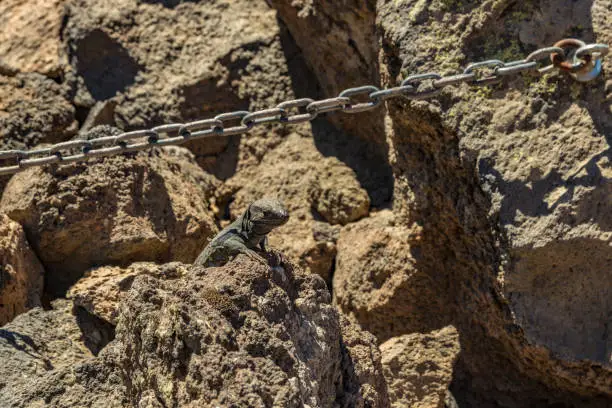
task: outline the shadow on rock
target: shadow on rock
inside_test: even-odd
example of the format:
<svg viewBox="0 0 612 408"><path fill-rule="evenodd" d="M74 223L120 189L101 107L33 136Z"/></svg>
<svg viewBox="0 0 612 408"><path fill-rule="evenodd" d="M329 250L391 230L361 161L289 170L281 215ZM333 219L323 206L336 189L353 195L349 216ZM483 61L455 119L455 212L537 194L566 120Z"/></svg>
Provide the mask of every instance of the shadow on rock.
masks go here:
<svg viewBox="0 0 612 408"><path fill-rule="evenodd" d="M123 91L134 82L136 76L142 68L129 54L125 48L101 30L96 29L86 33L83 37L73 40L71 47L72 54L71 58L76 66L78 74L83 77L86 88L94 99L98 101L108 99Z"/></svg>
<svg viewBox="0 0 612 408"><path fill-rule="evenodd" d="M349 134L337 128L323 115L311 122L311 127L316 146L323 155L337 157L354 171L362 187L367 190L373 207L382 207L388 204L391 198L394 180L391 167L388 161L388 147L385 141L376 139L376 135L383 135L382 116L383 106L375 113L369 113L375 123L379 128L380 132L374 132L368 139ZM319 99L323 97L323 93L317 77L308 66L299 47L283 22L279 19L279 24L281 28L281 42L289 70L291 81L296 98L304 98ZM334 115L349 115L344 113L338 112Z"/></svg>

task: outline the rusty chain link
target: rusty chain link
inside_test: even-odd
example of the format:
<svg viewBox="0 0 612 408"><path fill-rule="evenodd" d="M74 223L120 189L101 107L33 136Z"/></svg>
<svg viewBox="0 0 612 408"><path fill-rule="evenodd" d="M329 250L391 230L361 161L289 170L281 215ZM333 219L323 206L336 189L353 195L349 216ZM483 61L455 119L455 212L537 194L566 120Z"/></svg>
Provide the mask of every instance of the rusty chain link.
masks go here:
<svg viewBox="0 0 612 408"><path fill-rule="evenodd" d="M52 164L70 163L89 159L145 150L157 146L179 145L189 141L210 137L246 134L255 126L272 123L290 124L294 125L314 120L320 114L338 111L355 114L375 109L383 102L393 98L402 97L412 100L426 99L440 94L445 87L465 83L475 86L484 86L501 82L506 76L529 72L542 74L557 69L568 72L579 81L591 80L601 72L601 59L610 52L607 44L586 44L580 40L564 39L552 46L536 50L524 59L508 62L489 60L470 64L459 74L445 77L437 73L427 73L409 76L403 80L400 86L383 90L371 85L362 86L345 90L336 97L317 101L307 98L285 101L272 108L254 112L238 111L220 114L213 118L186 123L166 124L149 129L126 132L119 135L87 140L73 140L59 143L47 148L27 151L19 150L0 151L0 160L14 160L14 165L0 167L0 176L13 174L31 167ZM541 62L548 58L551 64L541 67ZM357 101L358 96L365 100ZM292 114L291 109L298 112Z"/></svg>

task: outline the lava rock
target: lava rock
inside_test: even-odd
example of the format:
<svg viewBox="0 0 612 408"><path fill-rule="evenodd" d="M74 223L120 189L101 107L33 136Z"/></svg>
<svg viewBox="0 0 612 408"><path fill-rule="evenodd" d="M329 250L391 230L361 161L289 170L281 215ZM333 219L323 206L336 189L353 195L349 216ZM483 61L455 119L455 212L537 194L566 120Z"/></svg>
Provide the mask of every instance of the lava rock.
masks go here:
<svg viewBox="0 0 612 408"><path fill-rule="evenodd" d="M43 289L43 281L44 269L28 243L22 228L19 224L9 219L6 215L0 214L0 325L8 323L16 316L34 307L41 305L41 297Z"/></svg>

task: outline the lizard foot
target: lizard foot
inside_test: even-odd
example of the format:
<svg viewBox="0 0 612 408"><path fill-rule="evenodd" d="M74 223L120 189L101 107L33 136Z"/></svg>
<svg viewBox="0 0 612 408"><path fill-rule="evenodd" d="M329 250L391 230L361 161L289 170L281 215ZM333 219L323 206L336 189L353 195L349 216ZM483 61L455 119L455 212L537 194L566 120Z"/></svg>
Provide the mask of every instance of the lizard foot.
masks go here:
<svg viewBox="0 0 612 408"><path fill-rule="evenodd" d="M284 283L287 282L287 278L284 267L280 266L275 266L271 268L272 272L272 277L275 278L273 277L279 276L281 281Z"/></svg>
<svg viewBox="0 0 612 408"><path fill-rule="evenodd" d="M268 260L263 257L256 252L252 250L248 249L249 250L245 250L241 253L243 253L253 260L262 263L267 266L269 266Z"/></svg>
<svg viewBox="0 0 612 408"><path fill-rule="evenodd" d="M268 259L269 265L273 267L282 267L283 264L286 263L285 257L283 255L280 251L273 249L269 249L266 254Z"/></svg>

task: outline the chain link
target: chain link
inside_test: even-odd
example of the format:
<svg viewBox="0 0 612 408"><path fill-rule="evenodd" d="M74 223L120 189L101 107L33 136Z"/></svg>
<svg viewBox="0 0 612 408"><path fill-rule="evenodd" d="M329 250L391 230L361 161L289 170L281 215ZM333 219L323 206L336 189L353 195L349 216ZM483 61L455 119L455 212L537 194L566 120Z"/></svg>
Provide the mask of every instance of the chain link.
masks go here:
<svg viewBox="0 0 612 408"><path fill-rule="evenodd" d="M505 77L528 72L542 74L557 69L574 73L579 70L600 68L601 64L592 65L609 53L609 46L604 44L587 44L574 38L558 41L554 46L539 49L528 55L525 59L508 62L490 60L469 64L461 73L445 77L433 72L409 76L401 82L401 86L382 90L374 86L367 85L345 90L337 97L317 101L307 98L292 100L280 103L276 107L255 112L239 111L220 114L213 118L186 123L166 124L149 129L126 132L119 135L86 140L73 140L59 143L47 148L27 151L17 150L0 151L0 161L10 164L0 168L0 176L13 174L31 167L53 164L72 163L89 159L145 150L157 146L179 145L189 141L210 137L237 135L249 132L253 127L273 123L289 124L294 125L314 120L320 114L338 111L355 114L375 109L384 101L394 98L403 97L411 100L428 99L441 93L445 87L464 83L475 86L484 86L501 82ZM548 58L551 63L542 67L540 62ZM595 71L593 77L600 73Z"/></svg>

